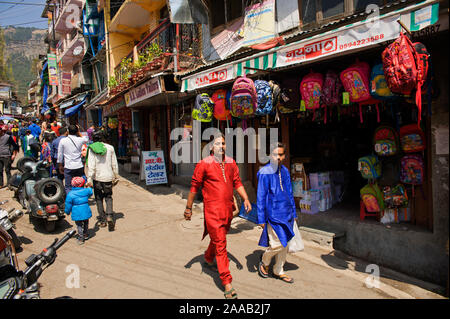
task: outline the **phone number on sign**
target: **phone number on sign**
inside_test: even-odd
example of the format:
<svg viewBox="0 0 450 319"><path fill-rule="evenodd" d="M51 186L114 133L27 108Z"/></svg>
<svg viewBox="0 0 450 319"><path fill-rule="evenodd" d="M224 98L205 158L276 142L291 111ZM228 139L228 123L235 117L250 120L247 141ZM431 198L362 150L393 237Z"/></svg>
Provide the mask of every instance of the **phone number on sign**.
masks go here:
<svg viewBox="0 0 450 319"><path fill-rule="evenodd" d="M339 48L340 50L350 48L359 46L364 45L369 43L378 41L383 39L384 38L384 34L380 34L371 37L355 41L343 44L340 44Z"/></svg>

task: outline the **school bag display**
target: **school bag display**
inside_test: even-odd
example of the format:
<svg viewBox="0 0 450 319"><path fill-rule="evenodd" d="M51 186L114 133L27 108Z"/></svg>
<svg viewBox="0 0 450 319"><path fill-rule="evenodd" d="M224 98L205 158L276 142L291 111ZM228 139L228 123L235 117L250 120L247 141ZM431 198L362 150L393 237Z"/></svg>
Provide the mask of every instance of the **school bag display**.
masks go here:
<svg viewBox="0 0 450 319"><path fill-rule="evenodd" d="M384 201L383 194L377 184L366 184L360 191L360 193L361 199L364 204L366 208L367 212L382 212L384 209Z"/></svg>
<svg viewBox="0 0 450 319"><path fill-rule="evenodd" d="M376 179L380 177L381 175L381 164L378 159L377 156L373 155L367 155L369 156L365 156L358 159L358 170L361 174L363 178L368 179Z"/></svg>
<svg viewBox="0 0 450 319"><path fill-rule="evenodd" d="M399 37L382 52L383 69L388 86L392 92L408 96L415 90L415 101L418 108L418 118L419 124L421 119L421 89L427 77L429 55L424 45L418 42L413 44L407 36L401 32Z"/></svg>
<svg viewBox="0 0 450 319"><path fill-rule="evenodd" d="M405 184L415 185L419 185L423 184L424 173L425 169L424 162L422 156L417 154L411 154L401 157L400 181Z"/></svg>
<svg viewBox="0 0 450 319"><path fill-rule="evenodd" d="M416 124L411 124L400 127L400 141L402 150L406 153L421 152L426 149L426 143L425 136L423 132L420 127Z"/></svg>
<svg viewBox="0 0 450 319"><path fill-rule="evenodd" d="M231 114L232 116L244 119L254 114L255 112L257 100L257 95L255 87L253 80L252 80L244 75L235 80L232 88L230 101L231 105Z"/></svg>
<svg viewBox="0 0 450 319"><path fill-rule="evenodd" d="M298 94L298 88L300 84L300 79L287 77L287 78L282 80L280 87L281 89L279 101L277 107L280 112L284 114L295 112L300 110L300 94Z"/></svg>
<svg viewBox="0 0 450 319"><path fill-rule="evenodd" d="M404 185L400 184L398 184L392 187L391 186L387 186L383 187L383 191L384 203L385 208L393 208L408 207L408 202L409 204L407 191Z"/></svg>
<svg viewBox="0 0 450 319"><path fill-rule="evenodd" d="M192 118L199 121L204 122L211 122L212 120L214 107L214 103L213 102L207 93L204 93L197 95L192 112Z"/></svg>
<svg viewBox="0 0 450 319"><path fill-rule="evenodd" d="M385 77L382 63L380 63L375 65L372 69L370 78L370 82L371 88L370 93L373 98L381 100L387 100L387 101L396 99L398 97L394 94L393 94L389 88Z"/></svg>
<svg viewBox="0 0 450 319"><path fill-rule="evenodd" d="M340 73L340 78L343 85L345 91L349 93L349 100L352 102L362 102L367 100L371 98L370 92L369 79L370 68L367 62L361 62L357 60L354 64Z"/></svg>
<svg viewBox="0 0 450 319"><path fill-rule="evenodd" d="M272 90L270 85L269 82L262 80L256 80L254 83L257 95L257 107L255 113L255 115L266 115L272 113L273 107Z"/></svg>
<svg viewBox="0 0 450 319"><path fill-rule="evenodd" d="M332 70L328 70L325 76L324 85L323 83L322 101L326 106L330 106L339 105L341 102L341 92L343 87L341 82L337 73Z"/></svg>
<svg viewBox="0 0 450 319"><path fill-rule="evenodd" d="M382 125L377 128L374 133L374 137L373 141L375 153L379 156L389 156L396 155L399 150L399 142L398 135L394 128L386 125Z"/></svg>
<svg viewBox="0 0 450 319"><path fill-rule="evenodd" d="M323 83L323 75L320 73L314 73L311 69L311 72L303 78L300 84L300 91L302 99L305 103L306 109L314 110L320 107L321 98Z"/></svg>
<svg viewBox="0 0 450 319"><path fill-rule="evenodd" d="M214 106L214 111L213 116L218 120L226 121L227 120L231 120L231 117L228 103L227 98L227 90L223 89L220 89L215 91L211 97L212 102L213 100Z"/></svg>
<svg viewBox="0 0 450 319"><path fill-rule="evenodd" d="M279 85L275 82L271 80L267 83L269 83L272 93L272 103L274 108L278 106L280 102L281 93L281 89Z"/></svg>

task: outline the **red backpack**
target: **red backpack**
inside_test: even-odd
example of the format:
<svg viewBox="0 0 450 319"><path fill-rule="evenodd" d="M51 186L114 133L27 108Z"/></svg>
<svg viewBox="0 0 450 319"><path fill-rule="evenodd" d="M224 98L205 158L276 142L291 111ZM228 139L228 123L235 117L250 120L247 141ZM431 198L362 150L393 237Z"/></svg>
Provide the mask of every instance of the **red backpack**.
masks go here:
<svg viewBox="0 0 450 319"><path fill-rule="evenodd" d="M214 103L214 112L213 114L216 119L220 121L221 120L225 121L226 120L231 120L231 117L229 108L226 97L227 97L227 91L224 89L219 89L215 91L211 97L211 99Z"/></svg>
<svg viewBox="0 0 450 319"><path fill-rule="evenodd" d="M403 152L407 153L422 152L426 147L426 141L424 133L420 127L416 124L411 124L400 127L400 137L401 147Z"/></svg>
<svg viewBox="0 0 450 319"><path fill-rule="evenodd" d="M415 98L419 113L418 118L420 124L421 117L421 88L427 76L428 62L429 55L422 43L413 43L406 35L401 32L399 37L382 52L383 68L387 84L392 92L397 94L410 95L416 90Z"/></svg>

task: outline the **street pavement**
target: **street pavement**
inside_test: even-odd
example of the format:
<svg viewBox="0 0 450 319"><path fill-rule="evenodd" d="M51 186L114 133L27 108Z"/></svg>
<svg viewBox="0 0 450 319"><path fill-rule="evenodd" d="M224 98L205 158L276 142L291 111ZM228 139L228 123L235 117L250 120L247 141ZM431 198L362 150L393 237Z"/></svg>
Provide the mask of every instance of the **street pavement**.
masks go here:
<svg viewBox="0 0 450 319"><path fill-rule="evenodd" d="M114 211L116 220L116 230L111 232L96 225L97 208L92 197L91 204L93 215L89 222L90 239L80 246L73 238L58 250L58 256L53 264L45 270L39 280L41 287L41 298L54 298L64 296L76 298L103 299L117 298L122 299L166 298L171 299L224 299L218 274L203 266L203 253L209 244L209 236L202 241L203 223L202 204L197 202L194 207L192 221L184 221L183 213L186 202L170 188L163 186L152 187L149 191L144 186L136 184L136 178L124 173L118 185L113 188ZM257 245L261 231L258 226L237 216L227 237L227 242L233 285L241 299L324 299L340 299L441 298L442 288L380 267L380 276L378 286L365 262L307 241L304 251L288 255L285 271L296 280L292 285L273 278L264 279L258 276L257 267L263 248ZM30 223L26 215L17 222L16 232L23 243L23 250L17 254L22 271L26 267L24 261L30 254L39 252L72 229L76 229L75 224L69 217L61 222L53 233L47 233L39 222ZM4 187L0 192L0 200L9 199L4 208L21 207L13 198L13 192Z"/></svg>

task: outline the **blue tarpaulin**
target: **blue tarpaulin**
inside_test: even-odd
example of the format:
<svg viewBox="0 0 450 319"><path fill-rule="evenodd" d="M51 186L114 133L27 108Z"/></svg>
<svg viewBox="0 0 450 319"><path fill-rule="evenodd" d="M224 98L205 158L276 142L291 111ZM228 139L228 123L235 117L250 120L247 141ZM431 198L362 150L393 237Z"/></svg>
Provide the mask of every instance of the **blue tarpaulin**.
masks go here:
<svg viewBox="0 0 450 319"><path fill-rule="evenodd" d="M86 102L86 96L80 103L65 110L65 117L68 117L73 115L78 112L78 111Z"/></svg>

